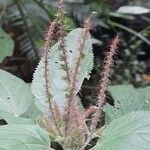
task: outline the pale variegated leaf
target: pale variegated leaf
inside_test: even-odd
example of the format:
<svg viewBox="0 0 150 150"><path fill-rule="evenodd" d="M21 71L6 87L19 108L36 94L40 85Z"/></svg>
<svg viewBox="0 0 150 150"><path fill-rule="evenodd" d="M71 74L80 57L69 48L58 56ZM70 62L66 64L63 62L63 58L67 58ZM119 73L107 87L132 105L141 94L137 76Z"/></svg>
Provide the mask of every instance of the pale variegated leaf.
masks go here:
<svg viewBox="0 0 150 150"><path fill-rule="evenodd" d="M66 77L66 73L62 66L64 65L64 61L60 60L63 55L62 50L59 48L60 42L57 42L51 49L49 54L48 55L48 80L49 92L51 93L52 97L52 101L55 101L59 107L60 106L63 109L65 102L67 92L69 85L68 86L68 81L63 78ZM32 85L32 91L35 96L37 99L35 103L42 111L46 111L47 105L47 99L45 89L45 79L44 75L45 57L43 57L40 62L34 74ZM80 52L79 49L80 42L81 36L85 29L79 28L77 28L69 33L65 39L65 47L67 55L68 66L70 72L74 72L78 57ZM79 72L77 76L76 92L77 94L82 84L84 79L86 78L88 79L93 66L92 42L90 37L87 37L84 47L83 53L83 57L79 68Z"/></svg>

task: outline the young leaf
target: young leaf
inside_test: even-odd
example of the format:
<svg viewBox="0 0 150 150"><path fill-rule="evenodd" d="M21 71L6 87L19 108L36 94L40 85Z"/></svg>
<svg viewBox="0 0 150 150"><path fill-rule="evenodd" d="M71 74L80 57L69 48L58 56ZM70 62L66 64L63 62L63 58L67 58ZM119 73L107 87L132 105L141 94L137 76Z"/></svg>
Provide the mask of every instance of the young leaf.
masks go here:
<svg viewBox="0 0 150 150"><path fill-rule="evenodd" d="M64 58L63 53L60 47L60 42L56 43L51 49L49 54L48 55L49 59L48 60L48 71L47 69L48 75L48 80L49 92L51 93L51 97L52 101L55 101L57 105L63 108L68 90L69 85L67 80L65 67L64 60L62 59L67 59L68 63L69 73L74 73L75 68L80 51L79 50L80 40L82 33L85 29L78 28L70 32L65 39L65 47L67 58ZM47 103L46 104L47 100L45 89L45 78L44 74L45 74L44 70L45 62L45 57L43 57L40 62L34 74L34 76L32 84L32 91L35 96L37 99L36 103L39 108L43 111L46 111ZM79 72L77 76L76 94L79 90L85 78L89 78L89 73L90 73L93 66L93 60L92 45L91 38L87 38L84 46L83 55L80 67L79 68Z"/></svg>
<svg viewBox="0 0 150 150"><path fill-rule="evenodd" d="M99 140L97 144L94 148L94 150L148 150L150 147L150 112L142 112L138 111L140 112L133 112L125 115L113 121L105 128L101 138Z"/></svg>
<svg viewBox="0 0 150 150"><path fill-rule="evenodd" d="M11 56L13 52L14 46L14 42L13 41L7 33L5 33L5 32L0 26L0 64L6 56Z"/></svg>
<svg viewBox="0 0 150 150"><path fill-rule="evenodd" d="M1 70L0 71L0 118L1 116L4 120L8 113L8 115L12 115L16 117L18 117L24 114L29 107L33 101L33 94L32 96L30 85L26 84L25 82L11 74L5 71Z"/></svg>
<svg viewBox="0 0 150 150"><path fill-rule="evenodd" d="M109 89L109 91L111 95L114 100L114 107L108 104L105 106L105 110L104 110L106 114L106 122L112 121L113 120L117 118L130 112L136 111L149 110L150 110L150 87L142 88L135 89L132 85L119 85L115 86L111 86Z"/></svg>
<svg viewBox="0 0 150 150"><path fill-rule="evenodd" d="M50 140L48 135L46 131L45 131L39 127L35 125L5 125L0 127L0 149L12 150L36 150L34 149L43 150L50 150Z"/></svg>

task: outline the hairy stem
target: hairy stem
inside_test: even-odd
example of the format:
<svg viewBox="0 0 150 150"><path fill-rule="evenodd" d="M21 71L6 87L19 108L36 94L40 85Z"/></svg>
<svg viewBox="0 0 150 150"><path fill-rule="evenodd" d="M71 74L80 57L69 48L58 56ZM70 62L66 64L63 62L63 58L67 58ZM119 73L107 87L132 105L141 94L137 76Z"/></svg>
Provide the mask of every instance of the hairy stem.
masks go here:
<svg viewBox="0 0 150 150"><path fill-rule="evenodd" d="M96 130L97 122L99 121L99 117L101 117L106 98L106 94L105 93L109 84L109 79L113 64L114 61L113 58L116 53L118 46L119 42L119 38L117 35L117 37L113 39L111 44L110 47L110 51L106 53L106 57L105 57L103 66L103 70L101 74L101 79L99 83L99 89L97 97L97 109L95 113L93 118L92 119L91 127L90 128L91 132L95 132Z"/></svg>
<svg viewBox="0 0 150 150"><path fill-rule="evenodd" d="M54 35L53 35L54 33L53 32L55 27L57 23L55 21L53 22L52 22L47 33L45 40L44 51L45 49L45 61L44 65L45 63L44 70L45 77L44 80L45 78L45 83L46 93L49 105L50 112L52 115L53 120L56 128L60 135L61 135L61 133L58 127L55 114L55 110L54 109L51 101L51 97L52 97L50 93L49 85L48 82L49 84L48 77L48 70L49 72L48 67L48 55L50 52L50 46L49 46L52 40Z"/></svg>
<svg viewBox="0 0 150 150"><path fill-rule="evenodd" d="M59 7L58 6L58 11L60 19L59 23L60 21L60 26L61 30L60 28L61 35L60 40L60 47L63 53L63 60L65 64L65 69L69 83L70 85L70 79L71 81L70 77L70 74L68 65L67 52L65 48L65 40L64 36L66 31L65 30L64 23L65 17L65 13L67 13L63 10L65 9L64 6L64 1L62 0L60 0Z"/></svg>
<svg viewBox="0 0 150 150"><path fill-rule="evenodd" d="M70 123L72 120L72 116L70 116L74 114L75 113L79 113L74 111L76 110L77 112L75 100L76 96L76 84L77 76L79 73L79 69L82 59L85 43L87 38L90 34L89 33L90 27L90 23L91 15L85 22L85 26L83 27L85 27L83 31L80 39L79 48L79 54L76 64L74 72L73 71L71 80L70 89L70 94L67 107L66 122L65 131L66 136L65 134L65 136L66 138L69 133L70 127L71 129ZM77 122L79 121L78 118L74 118Z"/></svg>

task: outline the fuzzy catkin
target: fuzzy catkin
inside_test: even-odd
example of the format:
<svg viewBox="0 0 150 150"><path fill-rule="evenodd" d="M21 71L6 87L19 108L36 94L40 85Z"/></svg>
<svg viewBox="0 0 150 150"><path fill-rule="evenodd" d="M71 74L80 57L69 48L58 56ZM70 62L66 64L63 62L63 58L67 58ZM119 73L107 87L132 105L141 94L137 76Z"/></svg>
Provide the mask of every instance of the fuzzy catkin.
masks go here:
<svg viewBox="0 0 150 150"><path fill-rule="evenodd" d="M97 97L97 109L95 113L93 119L92 117L92 121L90 129L92 131L96 131L97 122L99 121L99 117L103 116L102 115L102 111L105 103L106 97L106 93L105 93L107 89L110 82L109 78L111 73L112 67L114 63L114 58L113 58L116 54L118 47L118 45L120 41L118 36L116 36L112 41L110 47L110 51L106 53L106 56L103 63L103 70L101 74L101 78L99 82L99 89Z"/></svg>

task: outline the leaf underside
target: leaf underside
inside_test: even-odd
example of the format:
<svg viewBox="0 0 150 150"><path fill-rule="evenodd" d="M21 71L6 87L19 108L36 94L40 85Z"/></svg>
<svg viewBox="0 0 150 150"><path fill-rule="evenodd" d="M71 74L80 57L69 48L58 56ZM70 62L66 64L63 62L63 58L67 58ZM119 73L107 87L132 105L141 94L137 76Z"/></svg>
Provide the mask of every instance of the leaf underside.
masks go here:
<svg viewBox="0 0 150 150"><path fill-rule="evenodd" d="M63 54L62 50L60 48L60 42L57 42L51 49L49 54L48 55L48 79L49 93L50 91L52 97L51 100L56 102L57 105L63 110L64 104L65 106L66 95L68 92L68 86L69 88L68 80L64 78L66 78L66 72L64 68L65 64L63 60L62 61ZM37 98L36 103L37 107L44 112L46 112L48 107L47 100L47 98L45 90L45 81L44 77L45 73L44 69L45 61L45 57L43 57L40 62L34 74L32 85L32 91L36 98ZM79 57L79 50L80 40L82 33L85 29L77 28L69 33L65 39L65 46L67 57L69 71L73 73L74 72L78 57ZM93 61L92 44L90 36L86 41L84 47L83 53L83 57L79 68L79 72L77 76L76 85L76 92L77 94L85 78L88 78L93 66Z"/></svg>

